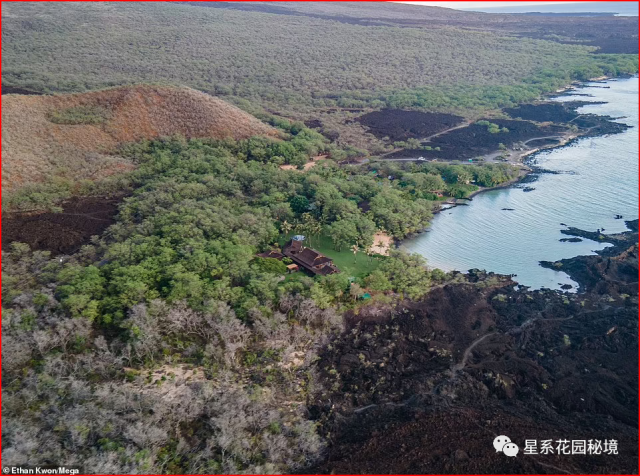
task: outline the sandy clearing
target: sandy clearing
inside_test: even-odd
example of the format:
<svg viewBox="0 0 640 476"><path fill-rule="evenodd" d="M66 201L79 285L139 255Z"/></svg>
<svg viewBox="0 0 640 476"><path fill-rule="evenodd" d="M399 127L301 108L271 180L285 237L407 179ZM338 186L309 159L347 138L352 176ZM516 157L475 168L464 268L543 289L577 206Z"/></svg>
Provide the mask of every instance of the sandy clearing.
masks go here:
<svg viewBox="0 0 640 476"><path fill-rule="evenodd" d="M387 234L380 231L375 233L373 237L373 244L371 248L374 253L386 256L389 254L389 250L394 240Z"/></svg>
<svg viewBox="0 0 640 476"><path fill-rule="evenodd" d="M306 171L318 165L319 161L327 158L327 155L320 155L310 158L312 159L303 166L303 170L298 169L296 166L290 165L282 165L278 167L282 170L287 170Z"/></svg>

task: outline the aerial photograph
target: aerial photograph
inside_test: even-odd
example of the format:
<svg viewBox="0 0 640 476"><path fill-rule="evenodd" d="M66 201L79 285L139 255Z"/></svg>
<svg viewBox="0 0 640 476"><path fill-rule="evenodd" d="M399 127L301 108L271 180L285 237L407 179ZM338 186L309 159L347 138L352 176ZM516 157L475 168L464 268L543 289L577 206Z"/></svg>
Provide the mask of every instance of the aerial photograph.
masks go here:
<svg viewBox="0 0 640 476"><path fill-rule="evenodd" d="M1 465L3 474L83 475L294 474L639 474L638 221L639 186L638 1L1 1L2 325Z"/></svg>

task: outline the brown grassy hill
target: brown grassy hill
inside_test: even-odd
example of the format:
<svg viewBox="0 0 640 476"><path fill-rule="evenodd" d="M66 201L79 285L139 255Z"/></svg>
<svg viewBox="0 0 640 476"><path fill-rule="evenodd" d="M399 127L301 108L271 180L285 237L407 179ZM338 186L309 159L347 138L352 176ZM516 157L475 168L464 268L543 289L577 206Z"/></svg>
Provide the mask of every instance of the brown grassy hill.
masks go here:
<svg viewBox="0 0 640 476"><path fill-rule="evenodd" d="M2 190L11 192L28 183L48 182L54 177L76 180L86 179L95 180L132 168L132 163L113 154L119 144L177 134L195 138L228 138L241 139L256 135L277 135L274 129L234 106L201 92L187 88L148 86L118 88L79 94L50 96L2 95Z"/></svg>

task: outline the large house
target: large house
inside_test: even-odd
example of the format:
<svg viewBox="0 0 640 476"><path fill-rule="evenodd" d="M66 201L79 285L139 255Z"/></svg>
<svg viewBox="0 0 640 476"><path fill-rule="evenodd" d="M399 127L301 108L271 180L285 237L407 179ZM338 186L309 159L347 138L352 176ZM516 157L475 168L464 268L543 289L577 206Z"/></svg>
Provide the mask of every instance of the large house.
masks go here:
<svg viewBox="0 0 640 476"><path fill-rule="evenodd" d="M300 238L304 239L304 237L296 236L286 244L283 249L283 254L299 265L316 275L328 275L341 272L332 262L331 258L327 257L316 251L308 247L304 247Z"/></svg>

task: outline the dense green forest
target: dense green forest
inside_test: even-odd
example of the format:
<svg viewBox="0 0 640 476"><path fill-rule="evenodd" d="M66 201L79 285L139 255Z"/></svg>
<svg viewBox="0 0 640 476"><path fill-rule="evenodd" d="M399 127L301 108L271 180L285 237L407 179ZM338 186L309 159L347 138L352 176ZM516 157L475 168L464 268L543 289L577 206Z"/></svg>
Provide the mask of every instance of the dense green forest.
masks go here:
<svg viewBox="0 0 640 476"><path fill-rule="evenodd" d="M430 164L399 167L387 163L339 167L330 161L305 173L279 169L284 157L316 153L327 141L310 129L275 120L289 139L209 140L168 139L129 145L120 152L139 166L127 179L134 192L122 203L118 221L77 253L60 259L16 243L3 256L3 381L3 422L4 460L16 465L36 457L40 462L81 462L98 472L280 472L300 469L318 460L324 447L303 407L308 395L322 393L313 366L316 346L342 328L342 311L359 306L365 289L381 304L402 296L416 299L428 292L431 284L463 277L425 268L423 259L401 253L355 258L377 262L374 271L351 280L346 272L314 279L301 273L286 277L280 262L254 257L290 232L304 232L313 240L326 231L336 246L371 246L372 234L380 227L399 238L428 225L435 191L472 190L471 180L486 186L513 178L515 170L507 165L469 166ZM358 205L366 201L370 208L365 213Z"/></svg>

